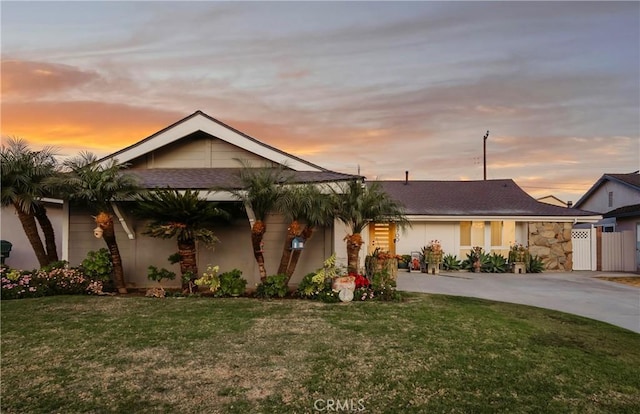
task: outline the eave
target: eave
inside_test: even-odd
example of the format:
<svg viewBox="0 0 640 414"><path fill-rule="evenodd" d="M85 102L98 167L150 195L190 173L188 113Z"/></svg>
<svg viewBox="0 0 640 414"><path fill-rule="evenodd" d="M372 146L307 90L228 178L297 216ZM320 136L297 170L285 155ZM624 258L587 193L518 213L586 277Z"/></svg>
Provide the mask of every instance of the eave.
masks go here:
<svg viewBox="0 0 640 414"><path fill-rule="evenodd" d="M584 216L499 216L477 215L406 215L409 222L448 222L471 221L494 221L498 220L522 222L555 222L578 223L595 223L602 219L602 215Z"/></svg>

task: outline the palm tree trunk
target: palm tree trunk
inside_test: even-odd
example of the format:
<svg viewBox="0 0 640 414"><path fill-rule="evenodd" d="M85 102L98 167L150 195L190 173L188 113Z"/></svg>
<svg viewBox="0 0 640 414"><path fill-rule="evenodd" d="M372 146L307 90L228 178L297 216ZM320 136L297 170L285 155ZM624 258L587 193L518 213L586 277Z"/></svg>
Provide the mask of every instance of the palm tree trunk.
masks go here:
<svg viewBox="0 0 640 414"><path fill-rule="evenodd" d="M292 254L290 262L286 272L287 278L287 284L292 276L294 272L302 252L302 250L294 250ZM312 237L315 227L307 225L301 232L301 237L304 239L305 243Z"/></svg>
<svg viewBox="0 0 640 414"><path fill-rule="evenodd" d="M198 277L198 273L195 240L189 240L187 241L178 241L178 253L180 256L180 268L182 276L182 286L183 292L194 293L193 291L195 287L195 281ZM187 275L189 275L189 279L185 280Z"/></svg>
<svg viewBox="0 0 640 414"><path fill-rule="evenodd" d="M261 220L257 220L252 227L252 231L251 235L253 251L254 251L254 256L258 265L258 268L261 281L264 282L267 276L264 260L263 250L262 243L264 235L266 231L266 226Z"/></svg>
<svg viewBox="0 0 640 414"><path fill-rule="evenodd" d="M292 250L291 246L294 238L300 235L300 226L297 220L293 220L287 230L287 234L284 243L283 250L280 263L277 274L286 274L292 257L292 254L296 252Z"/></svg>
<svg viewBox="0 0 640 414"><path fill-rule="evenodd" d="M358 267L359 255L360 249L363 243L360 233L354 233L354 234L346 236L345 239L347 243L347 268L349 273L358 273Z"/></svg>
<svg viewBox="0 0 640 414"><path fill-rule="evenodd" d="M113 266L114 276L114 281L119 293L127 293L127 290L124 276L124 272L122 264L122 260L117 243L114 228L113 217L111 214L104 212L100 212L95 219L96 224L103 230L103 237L110 253Z"/></svg>
<svg viewBox="0 0 640 414"><path fill-rule="evenodd" d="M53 227L51 222L48 217L46 209L43 205L37 203L34 207L34 214L43 232L45 241L46 252L49 263L51 263L59 260L55 239L55 235Z"/></svg>
<svg viewBox="0 0 640 414"><path fill-rule="evenodd" d="M40 266L41 267L46 266L49 262L46 252L39 234L35 218L32 212L26 213L22 209L17 203L13 203L26 235L33 249Z"/></svg>

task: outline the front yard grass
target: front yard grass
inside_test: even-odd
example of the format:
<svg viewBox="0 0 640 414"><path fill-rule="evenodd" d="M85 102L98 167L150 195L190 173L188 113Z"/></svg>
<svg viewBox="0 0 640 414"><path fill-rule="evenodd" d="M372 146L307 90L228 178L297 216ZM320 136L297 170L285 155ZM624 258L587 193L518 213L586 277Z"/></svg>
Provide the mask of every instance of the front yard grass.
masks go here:
<svg viewBox="0 0 640 414"><path fill-rule="evenodd" d="M250 299L107 297L64 296L2 301L1 370L2 413L159 413L305 413L328 412L328 405L370 413L505 412L635 413L640 405L640 335L601 322L538 308L466 298L413 294L401 303L367 302L332 304L295 300L266 301Z"/></svg>

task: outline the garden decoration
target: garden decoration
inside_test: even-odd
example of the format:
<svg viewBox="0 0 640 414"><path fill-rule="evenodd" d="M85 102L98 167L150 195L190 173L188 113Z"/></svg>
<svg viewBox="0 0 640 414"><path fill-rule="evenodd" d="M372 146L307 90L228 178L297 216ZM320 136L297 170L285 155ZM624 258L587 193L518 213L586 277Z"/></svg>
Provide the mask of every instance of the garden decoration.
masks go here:
<svg viewBox="0 0 640 414"><path fill-rule="evenodd" d="M393 280L397 279L398 261L402 256L392 254L388 251L384 251L377 247L372 253L365 258L365 273L368 278L371 278L376 272L387 271Z"/></svg>
<svg viewBox="0 0 640 414"><path fill-rule="evenodd" d="M412 251L411 254L411 258L409 262L408 271L410 272L413 270L417 271L421 271L421 253L417 251Z"/></svg>
<svg viewBox="0 0 640 414"><path fill-rule="evenodd" d="M527 273L527 264L530 255L528 249L522 244L517 244L515 243L510 246L509 256L508 259L510 264L512 268L513 273L520 274Z"/></svg>
<svg viewBox="0 0 640 414"><path fill-rule="evenodd" d="M440 266L442 262L443 258L443 251L439 240L432 240L426 247L424 250L424 256L427 267L426 271L430 274L439 274Z"/></svg>

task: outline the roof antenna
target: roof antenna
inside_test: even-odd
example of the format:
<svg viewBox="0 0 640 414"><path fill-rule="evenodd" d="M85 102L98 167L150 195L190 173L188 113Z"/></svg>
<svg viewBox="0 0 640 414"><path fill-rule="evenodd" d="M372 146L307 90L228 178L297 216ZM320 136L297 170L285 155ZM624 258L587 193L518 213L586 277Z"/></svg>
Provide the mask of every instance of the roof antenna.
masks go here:
<svg viewBox="0 0 640 414"><path fill-rule="evenodd" d="M487 179L487 174L486 155L486 142L489 136L489 132L488 130L483 138L483 161L484 177L485 182Z"/></svg>

